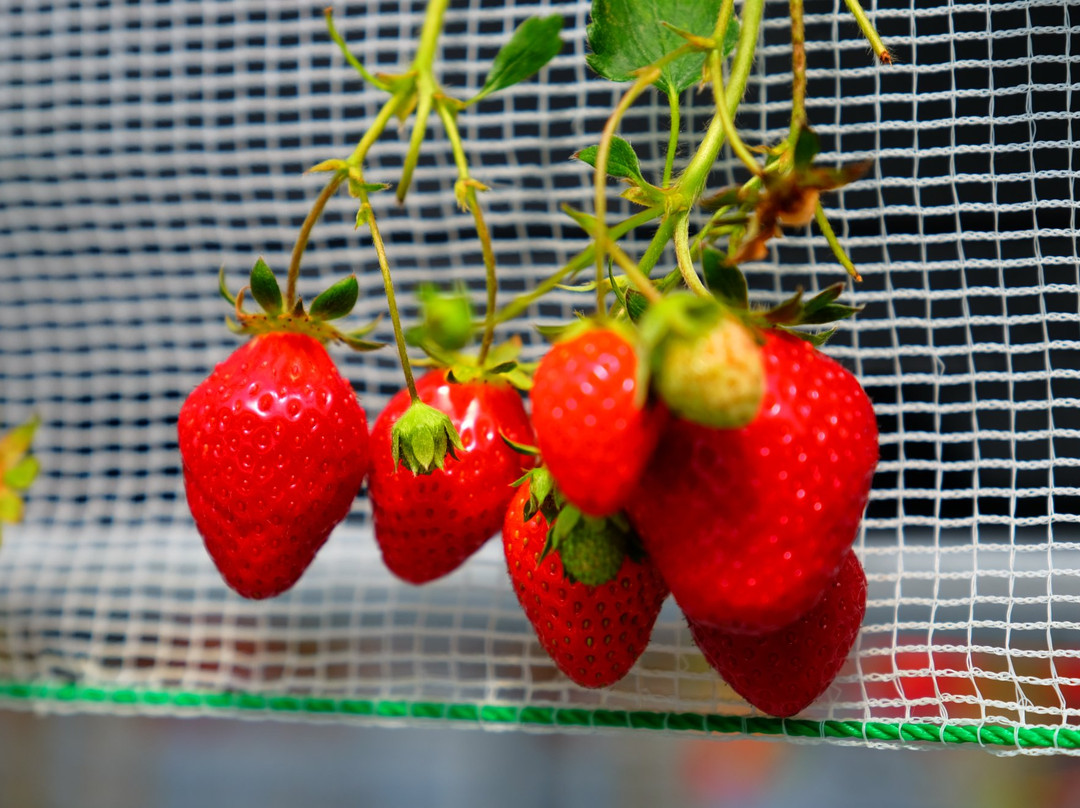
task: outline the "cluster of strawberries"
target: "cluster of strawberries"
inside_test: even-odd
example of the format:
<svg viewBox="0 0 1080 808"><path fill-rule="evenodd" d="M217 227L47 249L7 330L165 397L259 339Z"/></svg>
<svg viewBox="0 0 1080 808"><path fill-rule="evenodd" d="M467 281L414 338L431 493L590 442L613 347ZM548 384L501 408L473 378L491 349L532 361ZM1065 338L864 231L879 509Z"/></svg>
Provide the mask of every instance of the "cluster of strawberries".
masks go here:
<svg viewBox="0 0 1080 808"><path fill-rule="evenodd" d="M639 320L582 322L568 328L527 379L522 366L496 352L482 367L437 367L394 397L370 430L352 386L338 373L323 344L342 336L324 321L340 315L336 306L285 311L264 288L266 315L238 314L252 337L189 396L179 415L179 435L188 504L211 555L229 586L247 598L280 595L297 581L367 481L377 541L389 570L408 583L421 584L449 574L501 529L512 585L544 648L567 677L586 687L608 686L624 676L644 651L664 599L672 593L705 657L734 689L769 715L792 716L818 697L835 677L854 641L865 610L866 578L852 550L879 453L873 408L854 376L783 324L803 321L731 309L716 300L675 293L646 309ZM811 301L787 306L788 315L828 305L840 291L829 290ZM516 386L531 387L531 418Z"/></svg>

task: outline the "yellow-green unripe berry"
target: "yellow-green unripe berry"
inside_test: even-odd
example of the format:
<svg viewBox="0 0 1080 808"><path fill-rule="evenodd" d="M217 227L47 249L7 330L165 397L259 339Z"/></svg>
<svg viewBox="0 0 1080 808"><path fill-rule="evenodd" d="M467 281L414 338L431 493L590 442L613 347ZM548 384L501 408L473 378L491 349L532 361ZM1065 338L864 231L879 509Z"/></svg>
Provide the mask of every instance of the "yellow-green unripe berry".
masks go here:
<svg viewBox="0 0 1080 808"><path fill-rule="evenodd" d="M712 428L740 428L755 419L760 408L765 386L765 372L761 348L750 331L734 318L725 317L703 334L689 338L669 338L664 342L656 378L657 391L673 413L684 419Z"/></svg>

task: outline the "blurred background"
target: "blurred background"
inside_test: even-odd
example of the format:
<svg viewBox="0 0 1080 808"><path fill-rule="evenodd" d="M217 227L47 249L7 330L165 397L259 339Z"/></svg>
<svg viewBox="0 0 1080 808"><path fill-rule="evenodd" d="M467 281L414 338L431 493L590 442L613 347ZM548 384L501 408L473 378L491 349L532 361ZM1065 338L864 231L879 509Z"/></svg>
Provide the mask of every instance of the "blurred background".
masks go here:
<svg viewBox="0 0 1080 808"><path fill-rule="evenodd" d="M50 717L0 712L0 805L22 808L99 808L216 806L274 808L355 806L477 808L496 806L574 808L680 806L699 808L932 808L957 806L1059 808L1080 805L1080 760L1060 757L999 758L978 749L886 750L751 740L724 741L645 733L612 735L503 732L451 728L365 727L205 719L123 718L91 715Z"/></svg>

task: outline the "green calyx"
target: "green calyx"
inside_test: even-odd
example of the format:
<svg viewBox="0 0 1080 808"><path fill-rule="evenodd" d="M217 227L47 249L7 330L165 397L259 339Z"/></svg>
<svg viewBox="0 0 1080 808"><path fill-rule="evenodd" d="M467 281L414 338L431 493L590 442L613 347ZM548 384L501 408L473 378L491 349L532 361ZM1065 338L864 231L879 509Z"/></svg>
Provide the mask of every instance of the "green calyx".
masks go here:
<svg viewBox="0 0 1080 808"><path fill-rule="evenodd" d="M593 586L599 586L615 578L623 564L631 532L628 522L621 514L611 517L598 518L585 515L575 507L567 504L563 506L551 526L543 555L557 550L567 578L572 582Z"/></svg>
<svg viewBox="0 0 1080 808"><path fill-rule="evenodd" d="M529 522L539 513L543 515L550 525L556 518L563 504L563 500L555 485L554 479L546 467L542 465L529 470L513 484L517 486L528 483L529 487L530 497L525 505L523 513L523 521Z"/></svg>
<svg viewBox="0 0 1080 808"><path fill-rule="evenodd" d="M656 391L674 414L686 420L713 428L736 428L744 426L756 417L764 394L765 374L761 348L752 330L716 300L685 294L673 294L646 311L641 325L643 338L650 349L652 375Z"/></svg>
<svg viewBox="0 0 1080 808"><path fill-rule="evenodd" d="M464 451L458 431L447 414L416 399L392 428L391 437L393 462L396 469L400 463L415 474L430 474L437 468L441 470L445 468L445 459L447 455L457 459L456 451Z"/></svg>
<svg viewBox="0 0 1080 808"><path fill-rule="evenodd" d="M22 520L24 509L24 503L21 493L30 487L40 471L40 465L36 457L29 453L34 436L40 424L40 418L36 416L30 420L12 429L0 439L0 523L16 523Z"/></svg>
<svg viewBox="0 0 1080 808"><path fill-rule="evenodd" d="M634 559L640 556L640 546L625 516L621 514L600 518L588 516L566 501L545 465L528 470L514 485L529 484L530 498L525 504L522 516L526 523L541 514L549 525L545 545L540 555L541 560L553 551L558 553L566 578L572 583L580 583L590 586L599 586L615 578L628 554Z"/></svg>
<svg viewBox="0 0 1080 808"><path fill-rule="evenodd" d="M368 340L366 336L378 325L378 319L358 329L345 331L329 322L343 317L351 312L358 298L359 290L356 275L351 275L335 283L316 297L306 312L301 298L291 301L284 297L273 272L260 256L252 268L248 284L235 295L230 293L225 282L224 266L219 272L219 291L222 297L235 307L235 318L226 317L226 325L236 334L256 335L275 332L303 333L324 343L337 342L357 351L368 351L380 349L385 344ZM248 292L263 311L254 313L244 310L244 296Z"/></svg>

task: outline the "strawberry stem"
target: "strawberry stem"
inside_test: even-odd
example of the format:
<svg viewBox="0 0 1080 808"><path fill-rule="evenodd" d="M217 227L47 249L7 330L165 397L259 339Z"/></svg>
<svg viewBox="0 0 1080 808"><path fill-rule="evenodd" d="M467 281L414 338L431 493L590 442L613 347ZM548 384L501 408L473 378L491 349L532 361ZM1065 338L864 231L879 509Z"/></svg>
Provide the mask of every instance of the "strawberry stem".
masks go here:
<svg viewBox="0 0 1080 808"><path fill-rule="evenodd" d="M893 62L891 54L881 39L873 24L868 18L864 10L858 0L844 0L850 12L854 17L861 31L871 46L878 59L884 64L891 65Z"/></svg>
<svg viewBox="0 0 1080 808"><path fill-rule="evenodd" d="M351 52L333 22L333 9L328 7L324 11L328 31L332 40L339 48L347 61L359 74L364 79L380 90L391 91L389 85L371 74L357 58Z"/></svg>
<svg viewBox="0 0 1080 808"><path fill-rule="evenodd" d="M455 189L459 204L468 209L472 215L481 247L485 270L486 303L484 329L477 361L482 367L493 341L496 322L497 284L496 261L490 233L477 198L478 183L470 177L468 162L454 112L448 99L437 98L436 108L451 146L458 171L458 178Z"/></svg>
<svg viewBox="0 0 1080 808"><path fill-rule="evenodd" d="M856 267L848 256L837 238L820 202L815 207L814 218L838 261L853 279L857 282L861 282L862 278Z"/></svg>
<svg viewBox="0 0 1080 808"><path fill-rule="evenodd" d="M377 255L392 323L401 366L412 402L419 400L405 342L388 262L383 241L366 191L361 191L361 203L365 213L364 218L369 227Z"/></svg>
<svg viewBox="0 0 1080 808"><path fill-rule="evenodd" d="M606 312L605 293L603 285L605 274L605 258L609 252L648 299L659 298L657 291L634 263L631 271L621 259L629 258L611 243L606 221L607 203L607 168L612 142L621 119L636 100L657 80L663 67L675 60L697 49L692 43L686 43L637 73L637 79L625 93L605 124L597 150L594 175L595 194L594 199L595 214L594 239L596 251L597 314Z"/></svg>
<svg viewBox="0 0 1080 808"><path fill-rule="evenodd" d="M678 147L680 130L680 99L678 94L672 94L668 95L670 114L670 132L664 167L662 184L665 188L670 185L676 153Z"/></svg>
<svg viewBox="0 0 1080 808"><path fill-rule="evenodd" d="M345 179L345 175L337 172L324 187L310 209L303 223L293 247L287 278L285 301L285 310L290 312L294 308L296 300L296 288L302 257L308 243L312 229L322 213L326 205Z"/></svg>
<svg viewBox="0 0 1080 808"><path fill-rule="evenodd" d="M710 297L710 293L703 284L698 275L694 264L689 244L689 213L682 213L675 219L674 243L678 267L681 275L688 288L698 296Z"/></svg>
<svg viewBox="0 0 1080 808"><path fill-rule="evenodd" d="M566 264L551 274L535 288L519 295L504 306L495 317L497 323L508 322L521 314L538 299L558 286L566 277L582 270L594 261L595 245L590 244ZM654 220L661 215L662 209L653 207L642 211L610 228L609 233L613 239L617 239L640 226ZM662 253L666 238L657 254Z"/></svg>
<svg viewBox="0 0 1080 808"><path fill-rule="evenodd" d="M807 122L805 105L807 81L806 71L805 28L803 0L789 0L791 25L792 63L793 78L792 87L792 106L789 139L789 147L793 150L798 139Z"/></svg>

